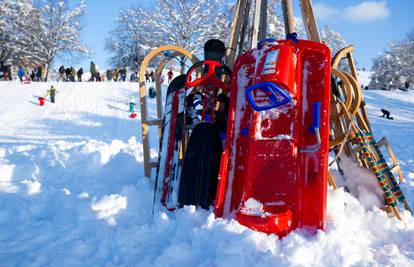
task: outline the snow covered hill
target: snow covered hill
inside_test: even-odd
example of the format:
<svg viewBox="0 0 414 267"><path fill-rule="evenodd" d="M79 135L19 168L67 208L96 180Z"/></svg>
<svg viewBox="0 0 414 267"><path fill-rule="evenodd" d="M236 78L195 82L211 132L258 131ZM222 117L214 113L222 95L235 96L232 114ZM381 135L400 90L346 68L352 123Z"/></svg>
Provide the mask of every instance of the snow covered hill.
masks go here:
<svg viewBox="0 0 414 267"><path fill-rule="evenodd" d="M151 217L153 183L143 176L143 160L139 119L129 119L127 103L131 95L137 97L138 83L58 83L57 104L47 103L43 108L38 105L37 97L43 95L51 84L46 83L25 85L13 82L0 82L0 266L243 266L376 266L414 266L414 218L406 212L402 222L388 216L377 208L367 209L355 198L341 189L328 192L328 228L309 238L298 230L281 240L275 236L270 236L250 230L233 221L215 219L212 212L195 210L192 206L173 213L158 213ZM376 137L387 136L401 164L407 180L402 187L414 208L414 157L412 137L414 133L414 92L368 91L365 96ZM390 110L396 120L386 120L378 116L380 107ZM151 113L155 112L154 104L150 104Z"/></svg>

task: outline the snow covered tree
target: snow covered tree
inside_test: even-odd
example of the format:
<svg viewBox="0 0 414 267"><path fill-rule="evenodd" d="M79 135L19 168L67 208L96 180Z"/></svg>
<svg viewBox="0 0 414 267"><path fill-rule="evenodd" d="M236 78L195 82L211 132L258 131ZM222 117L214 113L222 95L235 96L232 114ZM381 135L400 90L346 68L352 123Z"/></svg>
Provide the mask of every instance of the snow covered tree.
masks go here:
<svg viewBox="0 0 414 267"><path fill-rule="evenodd" d="M207 40L211 38L217 37L212 34L211 28L216 28L224 27L224 25L217 25L215 20L221 9L220 0L157 0L157 5L155 9L151 14L151 17L147 20L149 28L154 39L158 45L165 44L172 44L177 45L193 53L199 52Z"/></svg>
<svg viewBox="0 0 414 267"><path fill-rule="evenodd" d="M342 49L347 46L347 44L344 37L339 33L333 30L334 29L330 26L325 26L320 32L321 38L324 43L330 48L332 57L333 56L337 54L336 53Z"/></svg>
<svg viewBox="0 0 414 267"><path fill-rule="evenodd" d="M86 6L83 1L71 10L66 0L41 0L35 4L36 10L32 10L30 15L25 22L19 22L19 29L23 34L19 41L22 45L26 44L27 56L30 60L38 62L45 66L46 70L46 79L47 79L49 71L55 58L59 56L73 56L78 53L87 53L88 49L83 45L79 38L82 27L83 17L86 10Z"/></svg>
<svg viewBox="0 0 414 267"><path fill-rule="evenodd" d="M0 3L0 67L10 64L14 64L17 58L22 58L22 51L23 51L19 45L19 40L21 36L19 25L21 21L26 21L25 15L28 15L28 10L32 9L31 2L26 0L21 1L9 0L2 0Z"/></svg>
<svg viewBox="0 0 414 267"><path fill-rule="evenodd" d="M284 24L283 12L281 2L281 0L270 0L268 4L267 17L267 36L278 39L285 39L286 37L285 29ZM294 16L294 29L297 34L299 38L305 38L305 35L302 23L302 19Z"/></svg>
<svg viewBox="0 0 414 267"><path fill-rule="evenodd" d="M149 30L146 26L146 11L141 8L130 8L125 10L121 10L116 20L117 27L111 31L106 39L105 49L111 53L112 55L109 61L114 66L119 68L122 67L129 67L135 70L139 69L139 65L147 53L149 52L148 45L152 40L149 34ZM154 45L150 44L151 48Z"/></svg>
<svg viewBox="0 0 414 267"><path fill-rule="evenodd" d="M0 2L0 68L3 68L8 62L11 58L13 52L12 41L13 43L12 36L11 28L8 24L9 20L8 15L10 7L10 1L6 0L4 0Z"/></svg>
<svg viewBox="0 0 414 267"><path fill-rule="evenodd" d="M405 87L407 85L413 84L414 80L414 29L407 36L405 40L391 44L389 49L385 51L373 60L373 73L369 87L372 88L386 90L393 90Z"/></svg>
<svg viewBox="0 0 414 267"><path fill-rule="evenodd" d="M156 4L154 9L135 8L131 8L121 11L116 21L117 25L115 29L108 34L105 47L112 55L110 61L113 65L136 68L141 62L144 56L153 48L169 44L179 46L193 53L199 53L207 39L216 38L222 39L227 37L225 31L220 29L226 28L226 24L228 15L223 13L226 7L217 0L157 0Z"/></svg>
<svg viewBox="0 0 414 267"><path fill-rule="evenodd" d="M236 7L236 4L232 3L224 3L223 6L217 8L221 8L220 12L214 17L214 21L211 27L207 28L207 36L218 39L222 41L226 44L228 44L230 40L231 31Z"/></svg>
<svg viewBox="0 0 414 267"><path fill-rule="evenodd" d="M339 33L335 31L334 31L332 27L328 25L323 28L320 32L320 36L323 43L324 43L330 48L331 52L331 56L334 57L337 53L338 52L345 47L348 46L346 42L344 37ZM345 71L350 72L350 69L347 60L346 62L342 60L341 60L339 64L338 69Z"/></svg>

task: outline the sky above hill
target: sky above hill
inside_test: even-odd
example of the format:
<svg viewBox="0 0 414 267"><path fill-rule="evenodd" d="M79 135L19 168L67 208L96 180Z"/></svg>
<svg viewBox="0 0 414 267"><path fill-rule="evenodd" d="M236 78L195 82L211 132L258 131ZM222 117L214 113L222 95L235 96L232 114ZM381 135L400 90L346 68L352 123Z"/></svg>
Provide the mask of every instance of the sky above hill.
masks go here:
<svg viewBox="0 0 414 267"><path fill-rule="evenodd" d="M338 32L343 35L349 44L354 44L356 48L355 53L355 57L360 68L370 68L372 64L372 60L377 54L386 49L389 43L395 41L403 39L410 30L414 28L414 21L412 13L414 9L414 1L410 0L389 0L371 1L349 0L345 1L329 0L314 0L313 3L319 26L321 28L325 25L330 25ZM106 69L109 65L107 61L109 57L108 52L104 50L105 38L110 30L114 28L114 21L119 11L120 10L129 6L145 6L149 7L155 3L155 0L87 0L88 9L85 28L83 39L88 46L93 52L89 58L83 58L77 65L88 68L90 60L95 61L101 69ZM295 13L296 16L300 16L298 1L293 0Z"/></svg>

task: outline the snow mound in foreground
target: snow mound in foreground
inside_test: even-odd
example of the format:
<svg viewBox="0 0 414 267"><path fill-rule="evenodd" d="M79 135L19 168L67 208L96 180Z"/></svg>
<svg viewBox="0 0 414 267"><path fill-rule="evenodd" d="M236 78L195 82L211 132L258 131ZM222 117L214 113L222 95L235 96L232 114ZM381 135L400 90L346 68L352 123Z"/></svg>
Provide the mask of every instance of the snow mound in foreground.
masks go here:
<svg viewBox="0 0 414 267"><path fill-rule="evenodd" d="M366 208L355 198L341 188L328 193L328 221L326 231L320 231L314 236L307 236L298 229L280 241L275 235L267 235L250 230L234 221L216 219L211 211L198 210L190 206L172 213L162 212L151 215L153 190L152 182L143 176L143 157L139 121L128 119L126 104L130 96L136 94L136 84L98 85L92 84L61 85L56 106L49 103L42 109L29 101L34 93L43 91L39 84L27 87L12 83L0 83L0 90L6 92L0 108L4 116L0 117L0 125L4 125L0 134L0 265L9 266L289 266L341 266L360 265L409 266L414 264L414 218L406 212L404 222L389 217L378 208ZM413 155L408 153L402 155L403 169L407 174L409 183L403 188L408 195L412 195L414 184L410 184L414 179ZM391 122L378 118L374 120L374 128L390 127L390 123L396 123L401 128L412 126L403 119ZM406 144L390 131L398 156ZM401 117L414 120L414 96L411 94L411 111ZM387 102L387 96L370 92L371 97ZM11 95L6 90L16 90ZM373 205L370 200L365 205Z"/></svg>

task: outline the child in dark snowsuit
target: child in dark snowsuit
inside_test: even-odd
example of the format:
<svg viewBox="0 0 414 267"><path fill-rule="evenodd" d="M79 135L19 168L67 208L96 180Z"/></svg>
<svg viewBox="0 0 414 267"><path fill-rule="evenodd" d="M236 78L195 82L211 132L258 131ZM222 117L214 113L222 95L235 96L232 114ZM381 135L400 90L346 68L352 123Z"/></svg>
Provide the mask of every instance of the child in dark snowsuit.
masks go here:
<svg viewBox="0 0 414 267"><path fill-rule="evenodd" d="M390 111L383 109L381 109L381 112L384 114L380 117L384 117L388 119L393 120L394 118L390 116Z"/></svg>
<svg viewBox="0 0 414 267"><path fill-rule="evenodd" d="M52 85L50 89L47 92L45 97L49 96L50 94L50 101L53 103L55 103L55 96L58 91L57 92L56 88Z"/></svg>
<svg viewBox="0 0 414 267"><path fill-rule="evenodd" d="M77 72L77 77L79 82L82 82L83 68L80 68Z"/></svg>

